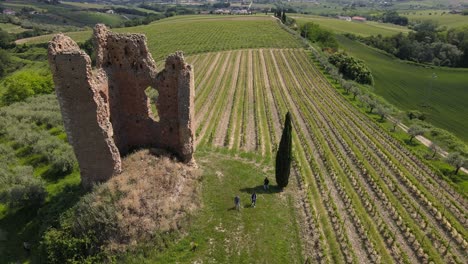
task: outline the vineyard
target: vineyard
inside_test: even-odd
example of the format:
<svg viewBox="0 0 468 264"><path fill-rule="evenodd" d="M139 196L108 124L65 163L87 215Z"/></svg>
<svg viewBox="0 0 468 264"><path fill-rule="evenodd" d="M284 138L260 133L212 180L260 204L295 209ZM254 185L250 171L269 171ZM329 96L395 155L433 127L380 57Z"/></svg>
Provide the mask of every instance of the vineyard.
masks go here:
<svg viewBox="0 0 468 264"><path fill-rule="evenodd" d="M280 135L286 112L290 111L293 118L294 174L301 185L302 208L307 215L305 251L313 262L344 263L463 263L467 262L467 201L457 193L443 180L379 126L372 122L344 99L313 64L308 53L301 49L258 49L210 53L188 57L196 70L196 131L197 149L217 148L234 153L254 152L264 157L263 162L271 164Z"/></svg>
<svg viewBox="0 0 468 264"><path fill-rule="evenodd" d="M217 51L251 48L260 48L264 47L273 48L297 48L301 46L300 42L292 35L281 29L273 18L265 16L235 16L227 18L216 16L177 16L177 17L161 20L148 25L115 29L114 32L131 33L141 33L147 36L149 49L152 53L155 60L161 60L171 53L180 50L184 51L184 54L192 54ZM44 35L42 36L19 40L19 44L26 43L30 44L45 43L51 40L54 35ZM83 42L91 37L91 31L81 31L77 32L64 33L78 42Z"/></svg>

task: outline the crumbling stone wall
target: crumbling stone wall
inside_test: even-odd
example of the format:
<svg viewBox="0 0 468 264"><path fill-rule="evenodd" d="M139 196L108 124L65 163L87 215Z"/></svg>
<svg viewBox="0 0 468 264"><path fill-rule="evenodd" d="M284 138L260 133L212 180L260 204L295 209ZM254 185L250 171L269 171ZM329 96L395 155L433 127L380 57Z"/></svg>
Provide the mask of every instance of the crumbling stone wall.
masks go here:
<svg viewBox="0 0 468 264"><path fill-rule="evenodd" d="M96 55L96 68L92 70L90 57L72 40L63 34L57 34L49 44L48 50L49 58L65 128L69 141L72 145L80 166L83 186L90 187L94 182L105 181L113 175L122 171L121 156L136 148L143 147L155 147L169 150L186 162L192 162L194 149L194 76L192 66L185 63L182 53L178 52L167 57L164 70L158 72L154 61L147 48L145 36L140 34L119 34L111 32L103 25L96 25L93 37ZM150 101L145 92L148 87L156 89L159 94L156 104L160 121L155 121L151 112Z"/></svg>

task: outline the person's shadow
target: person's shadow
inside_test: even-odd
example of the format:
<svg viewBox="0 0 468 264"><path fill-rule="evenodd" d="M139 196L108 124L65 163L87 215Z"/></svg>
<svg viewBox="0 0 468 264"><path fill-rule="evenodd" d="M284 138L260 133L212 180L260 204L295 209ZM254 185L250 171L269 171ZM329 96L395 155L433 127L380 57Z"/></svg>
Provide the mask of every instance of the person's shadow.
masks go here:
<svg viewBox="0 0 468 264"><path fill-rule="evenodd" d="M263 185L259 185L254 187L249 187L241 188L240 191L243 192L251 194L254 192L255 192L258 194L272 194L281 192L281 189L277 186L275 186L269 185L269 189L265 190Z"/></svg>

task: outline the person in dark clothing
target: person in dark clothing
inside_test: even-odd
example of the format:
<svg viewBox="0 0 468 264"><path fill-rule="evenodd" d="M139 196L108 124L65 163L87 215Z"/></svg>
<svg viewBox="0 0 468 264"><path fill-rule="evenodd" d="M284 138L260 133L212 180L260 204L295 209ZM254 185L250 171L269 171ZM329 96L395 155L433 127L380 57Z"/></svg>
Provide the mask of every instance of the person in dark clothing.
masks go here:
<svg viewBox="0 0 468 264"><path fill-rule="evenodd" d="M236 210L240 211L240 198L237 194L234 199L235 205Z"/></svg>
<svg viewBox="0 0 468 264"><path fill-rule="evenodd" d="M264 180L264 190L268 190L269 188L269 180L267 176Z"/></svg>
<svg viewBox="0 0 468 264"><path fill-rule="evenodd" d="M253 194L251 196L251 206L255 208L256 205L257 195L254 191Z"/></svg>

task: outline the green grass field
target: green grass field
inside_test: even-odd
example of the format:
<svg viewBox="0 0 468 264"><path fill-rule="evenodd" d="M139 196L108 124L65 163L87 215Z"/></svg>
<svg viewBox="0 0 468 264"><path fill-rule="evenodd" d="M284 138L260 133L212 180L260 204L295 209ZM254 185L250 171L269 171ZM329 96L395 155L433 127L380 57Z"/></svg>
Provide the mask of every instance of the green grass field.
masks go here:
<svg viewBox="0 0 468 264"><path fill-rule="evenodd" d="M149 250L141 254L131 254L125 259L124 263L291 263L303 263L300 234L294 207L293 189L279 193L275 186L271 186L270 191L263 192L263 179L267 176L274 180L274 171L270 168L256 165L248 161L234 158L230 155L220 154L210 150L206 152L198 152L196 156L197 163L203 171L202 192L202 208L195 217L185 237L176 243L171 245L162 253L155 250ZM258 193L257 205L254 209L250 204L250 195L254 190ZM233 200L237 194L241 199L241 208L239 212L235 210ZM195 250L191 250L194 244L198 245Z"/></svg>
<svg viewBox="0 0 468 264"><path fill-rule="evenodd" d="M103 23L110 26L115 26L120 25L121 22L125 20L122 16L115 14L107 14L98 12L86 11L79 11L75 12L68 12L66 15L67 18L77 23L87 24L88 25L92 25L98 23Z"/></svg>
<svg viewBox="0 0 468 264"><path fill-rule="evenodd" d="M14 33L12 34L20 33L26 31L26 29L24 29L19 26L13 24L7 23L0 23L0 28L5 31L9 33Z"/></svg>
<svg viewBox="0 0 468 264"><path fill-rule="evenodd" d="M281 29L273 18L265 16L242 17L236 16L225 20L218 16L182 16L169 19L164 19L149 25L116 29L115 32L142 33L146 35L148 40L148 45L152 53L155 60L159 60L176 51L181 50L186 54L191 54L215 51L264 47L275 48L286 47L295 48L300 47L300 44L294 36ZM91 31L85 31L81 32L77 32L65 33L78 42L82 42L91 37ZM52 38L52 34L19 41L19 43L43 43L48 41Z"/></svg>
<svg viewBox="0 0 468 264"><path fill-rule="evenodd" d="M458 69L438 67L428 67L407 63L391 57L384 53L364 45L341 36L339 36L339 41L342 47L354 56L365 61L370 68L375 79L375 92L392 104L403 110L418 109L428 114L428 121L439 127L446 129L457 135L461 139L468 143L468 124L465 119L468 115L468 108L466 103L468 99L467 85L468 81L468 69ZM431 83L433 73L437 74L437 78ZM423 104L428 104L430 107L422 107Z"/></svg>
<svg viewBox="0 0 468 264"><path fill-rule="evenodd" d="M401 14L408 17L410 22L414 22L426 20L433 20L438 22L440 26L444 26L448 28L452 28L466 26L468 25L468 16L464 16L459 14L451 14L447 13L451 10L426 10L418 11L414 10L416 11L411 11L401 12Z"/></svg>
<svg viewBox="0 0 468 264"><path fill-rule="evenodd" d="M397 34L401 32L406 33L410 31L408 28L391 24L385 23L381 23L370 21L364 23L360 22L350 22L333 18L317 16L307 16L301 15L291 14L291 17L295 18L298 24L301 25L308 22L312 22L316 23L325 28L333 31L339 33L351 33L357 35L366 37L368 36L381 34L383 36L389 36Z"/></svg>

